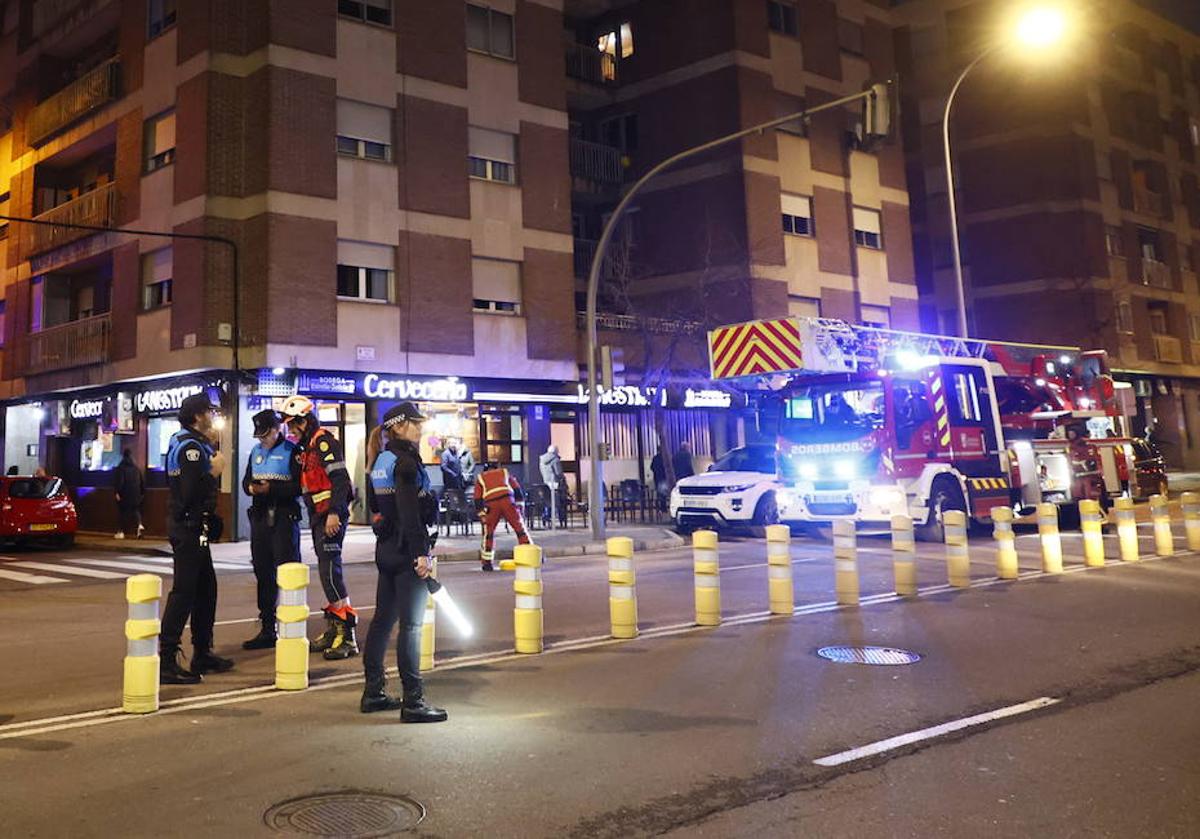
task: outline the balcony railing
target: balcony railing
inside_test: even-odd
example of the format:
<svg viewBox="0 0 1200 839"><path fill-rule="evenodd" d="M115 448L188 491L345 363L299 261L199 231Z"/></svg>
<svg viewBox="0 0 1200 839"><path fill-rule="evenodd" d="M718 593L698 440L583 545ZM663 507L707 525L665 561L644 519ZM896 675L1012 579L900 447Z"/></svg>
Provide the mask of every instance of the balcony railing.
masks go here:
<svg viewBox="0 0 1200 839"><path fill-rule="evenodd" d="M569 146L570 168L572 176L598 184L619 185L623 179L622 153L620 149L603 144L576 139L572 139Z"/></svg>
<svg viewBox="0 0 1200 839"><path fill-rule="evenodd" d="M628 279L631 267L633 247L629 239L619 231L611 242L606 252L600 275L602 282L609 282L619 278ZM577 238L573 240L575 277L582 279L587 278L598 244L596 240Z"/></svg>
<svg viewBox="0 0 1200 839"><path fill-rule="evenodd" d="M614 56L593 47L577 43L571 43L567 45L565 57L567 76L598 85L615 85L617 81L617 65Z"/></svg>
<svg viewBox="0 0 1200 839"><path fill-rule="evenodd" d="M1161 194L1144 189L1136 188L1133 195L1135 212L1160 217L1164 216L1164 198Z"/></svg>
<svg viewBox="0 0 1200 839"><path fill-rule="evenodd" d="M112 182L36 216L37 221L90 225L105 227L113 226L116 215L117 192ZM27 226L29 241L28 250L31 255L48 251L84 237L95 234L86 230L39 224Z"/></svg>
<svg viewBox="0 0 1200 839"><path fill-rule="evenodd" d="M599 330L620 331L643 331L662 334L694 334L703 332L703 325L697 322L674 319L607 313L597 313L597 326ZM577 312L577 326L580 331L586 330L586 312Z"/></svg>
<svg viewBox="0 0 1200 839"><path fill-rule="evenodd" d="M35 332L20 338L16 343L15 369L18 375L26 376L108 362L109 356L109 343L111 328L110 314L104 314Z"/></svg>
<svg viewBox="0 0 1200 839"><path fill-rule="evenodd" d="M119 97L120 58L112 57L86 74L37 105L30 114L28 122L27 139L33 145L38 145L57 132L89 113Z"/></svg>
<svg viewBox="0 0 1200 839"><path fill-rule="evenodd" d="M1160 362L1171 363L1183 363L1181 340L1172 336L1155 334L1154 339L1154 345L1155 359Z"/></svg>
<svg viewBox="0 0 1200 839"><path fill-rule="evenodd" d="M1143 258L1141 262L1141 281L1143 285L1157 288L1168 289L1174 288L1169 266L1165 263L1157 260Z"/></svg>

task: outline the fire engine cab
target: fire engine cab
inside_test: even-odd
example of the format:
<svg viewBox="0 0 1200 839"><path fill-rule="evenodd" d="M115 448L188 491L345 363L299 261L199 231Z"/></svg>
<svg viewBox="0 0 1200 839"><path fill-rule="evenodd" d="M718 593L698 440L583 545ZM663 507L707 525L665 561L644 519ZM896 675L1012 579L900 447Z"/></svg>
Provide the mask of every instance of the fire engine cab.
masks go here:
<svg viewBox="0 0 1200 839"><path fill-rule="evenodd" d="M819 318L791 318L735 324L708 334L712 377L757 390L762 423L777 423L777 463L783 488L776 496L781 521L791 524L823 524L839 518L884 525L897 513L912 516L919 539L942 540L942 512L962 509L976 523L989 522L993 506L1013 506L1019 514L1031 514L1038 502L1055 502L1065 522L1077 519L1079 499L1097 499L1105 505L1128 491L1133 457L1122 398L1108 371L1104 351L1082 352L1076 348L1007 343L902 332Z"/></svg>

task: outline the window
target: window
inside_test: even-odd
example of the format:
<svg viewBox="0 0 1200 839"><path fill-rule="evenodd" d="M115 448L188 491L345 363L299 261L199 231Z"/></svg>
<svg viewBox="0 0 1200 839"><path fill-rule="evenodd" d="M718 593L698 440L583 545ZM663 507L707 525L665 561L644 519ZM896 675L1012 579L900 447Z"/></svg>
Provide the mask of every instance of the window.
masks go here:
<svg viewBox="0 0 1200 839"><path fill-rule="evenodd" d="M600 52L610 56L615 59L626 59L634 54L634 44L631 24L623 21L620 26L602 33L597 38L597 48Z"/></svg>
<svg viewBox="0 0 1200 839"><path fill-rule="evenodd" d="M175 114L173 110L159 114L146 120L144 126L144 173L149 174L175 161L176 130Z"/></svg>
<svg viewBox="0 0 1200 839"><path fill-rule="evenodd" d="M1200 314L1189 314L1189 334L1191 342L1200 342ZM2 325L2 309L0 309L0 325Z"/></svg>
<svg viewBox="0 0 1200 839"><path fill-rule="evenodd" d="M387 108L345 99L338 99L336 112L337 124L336 150L339 155L389 163L392 159L392 135L393 111Z"/></svg>
<svg viewBox="0 0 1200 839"><path fill-rule="evenodd" d="M150 418L147 424L147 458L146 462L148 471L165 471L166 465L166 458L169 450L171 437L180 430L180 425L176 418L172 416Z"/></svg>
<svg viewBox="0 0 1200 839"><path fill-rule="evenodd" d="M513 16L486 7L467 3L467 46L469 50L507 59L515 58Z"/></svg>
<svg viewBox="0 0 1200 839"><path fill-rule="evenodd" d="M365 301L388 302L393 299L392 288L393 267L395 263L394 247L360 242L338 241L337 296L345 299Z"/></svg>
<svg viewBox="0 0 1200 839"><path fill-rule="evenodd" d="M173 261L173 249L169 247L141 255L142 295L142 308L147 311L169 305L172 301Z"/></svg>
<svg viewBox="0 0 1200 839"><path fill-rule="evenodd" d="M1139 249L1142 259L1157 262L1163 261L1162 259L1158 231L1147 228L1138 228L1138 233Z"/></svg>
<svg viewBox="0 0 1200 839"><path fill-rule="evenodd" d="M602 120L599 124L599 132L602 143L627 153L636 151L638 146L638 123L637 114L630 113Z"/></svg>
<svg viewBox="0 0 1200 839"><path fill-rule="evenodd" d="M338 13L342 16L369 23L390 26L392 22L391 0L338 0Z"/></svg>
<svg viewBox="0 0 1200 839"><path fill-rule="evenodd" d="M854 236L856 245L873 249L882 249L881 216L879 211L854 206L853 211Z"/></svg>
<svg viewBox="0 0 1200 839"><path fill-rule="evenodd" d="M1196 147L1200 147L1200 121L1195 118L1189 118L1188 131L1192 145Z"/></svg>
<svg viewBox="0 0 1200 839"><path fill-rule="evenodd" d="M842 51L861 56L864 52L864 25L845 19L839 18L838 23L838 44Z"/></svg>
<svg viewBox="0 0 1200 839"><path fill-rule="evenodd" d="M520 263L511 261L475 257L472 261L473 289L473 308L475 312L512 315L519 315L521 298Z"/></svg>
<svg viewBox="0 0 1200 839"><path fill-rule="evenodd" d="M783 231L788 234L802 236L810 236L814 235L811 205L811 198L806 196L781 194L782 220Z"/></svg>
<svg viewBox="0 0 1200 839"><path fill-rule="evenodd" d="M951 389L953 396L952 404L956 409L956 419L969 422L980 422L982 417L974 376L969 372L954 372L951 377L952 382Z"/></svg>
<svg viewBox="0 0 1200 839"><path fill-rule="evenodd" d="M1149 308L1149 313L1151 332L1156 335L1165 335L1169 334L1167 312L1165 304L1150 303Z"/></svg>
<svg viewBox="0 0 1200 839"><path fill-rule="evenodd" d="M788 304L788 313L789 317L798 317L819 318L821 315L821 303L819 298L813 298L793 295L789 295Z"/></svg>
<svg viewBox="0 0 1200 839"><path fill-rule="evenodd" d="M865 325L882 328L888 328L890 325L890 310L886 307L867 305L861 305L860 321Z"/></svg>
<svg viewBox="0 0 1200 839"><path fill-rule="evenodd" d="M1116 226L1108 225L1105 228L1105 242L1106 252L1109 256L1116 257L1125 257L1122 229Z"/></svg>
<svg viewBox="0 0 1200 839"><path fill-rule="evenodd" d="M768 28L773 31L787 35L796 36L798 32L796 8L790 3L768 0L767 7Z"/></svg>
<svg viewBox="0 0 1200 839"><path fill-rule="evenodd" d="M505 406L486 406L481 409L483 432L482 449L487 461L504 465L523 462L525 444L525 428L520 408Z"/></svg>
<svg viewBox="0 0 1200 839"><path fill-rule="evenodd" d="M148 22L148 36L151 40L174 26L176 22L177 11L176 13L177 0L148 0L147 18Z"/></svg>
<svg viewBox="0 0 1200 839"><path fill-rule="evenodd" d="M1125 299L1117 301L1116 314L1116 324L1118 332L1129 334L1134 332L1134 323L1132 305L1129 300Z"/></svg>
<svg viewBox="0 0 1200 839"><path fill-rule="evenodd" d="M469 130L469 176L476 178L511 184L516 183L515 166L515 135L471 126Z"/></svg>

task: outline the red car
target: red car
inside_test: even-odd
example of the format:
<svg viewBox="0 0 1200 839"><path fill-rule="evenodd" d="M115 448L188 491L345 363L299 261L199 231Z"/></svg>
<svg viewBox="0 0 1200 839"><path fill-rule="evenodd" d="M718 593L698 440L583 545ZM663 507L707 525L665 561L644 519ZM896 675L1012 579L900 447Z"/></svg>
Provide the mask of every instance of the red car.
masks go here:
<svg viewBox="0 0 1200 839"><path fill-rule="evenodd" d="M65 545L73 544L77 528L77 516L75 507L62 480L56 477L4 476L0 478L0 539L18 541L45 541Z"/></svg>

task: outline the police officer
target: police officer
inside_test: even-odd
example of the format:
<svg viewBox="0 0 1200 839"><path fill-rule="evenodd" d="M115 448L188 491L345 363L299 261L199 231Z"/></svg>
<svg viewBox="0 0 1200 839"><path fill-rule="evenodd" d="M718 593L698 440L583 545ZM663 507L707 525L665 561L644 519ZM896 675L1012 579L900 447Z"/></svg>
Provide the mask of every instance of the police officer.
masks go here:
<svg viewBox="0 0 1200 839"><path fill-rule="evenodd" d="M321 583L328 602L324 608L327 624L325 633L309 645L313 652L322 652L326 660L345 659L358 654L356 639L357 612L351 605L343 574L342 553L353 488L340 443L331 433L321 427L315 404L309 397L297 395L288 398L281 410L299 448L301 490L305 498Z"/></svg>
<svg viewBox="0 0 1200 839"><path fill-rule="evenodd" d="M299 520L300 468L296 446L287 440L281 428L281 418L274 410L266 409L253 415L254 435L258 441L251 451L242 481L243 492L252 497L249 513L251 558L257 582L257 597L261 629L255 637L243 643L243 648L249 650L275 647L276 637L275 613L277 594L276 567L281 564L300 561L299 542Z"/></svg>
<svg viewBox="0 0 1200 839"><path fill-rule="evenodd" d="M368 447L370 470L369 500L376 537L375 561L378 571L376 606L366 639L364 653L365 687L359 709L364 713L399 709L404 722L439 722L447 720L446 711L426 704L419 670L421 629L429 591L425 579L431 574L430 543L427 527L436 523L437 505L418 450L422 422L426 419L412 402L401 402L386 413L381 427L372 432ZM398 621L397 656L403 691L402 700L389 696L385 690L384 660L391 631Z"/></svg>
<svg viewBox="0 0 1200 839"><path fill-rule="evenodd" d="M212 654L213 634L217 597L217 584L209 543L220 538L223 524L215 512L219 476L224 466L223 456L215 450L212 439L214 407L205 394L194 394L184 399L177 414L182 429L172 436L167 455L169 498L169 536L173 552L173 581L162 619L160 639L160 682L167 684L194 684L202 681L202 673L229 671L233 666L233 661ZM180 644L184 625L190 619L193 648L190 669L181 662Z"/></svg>

